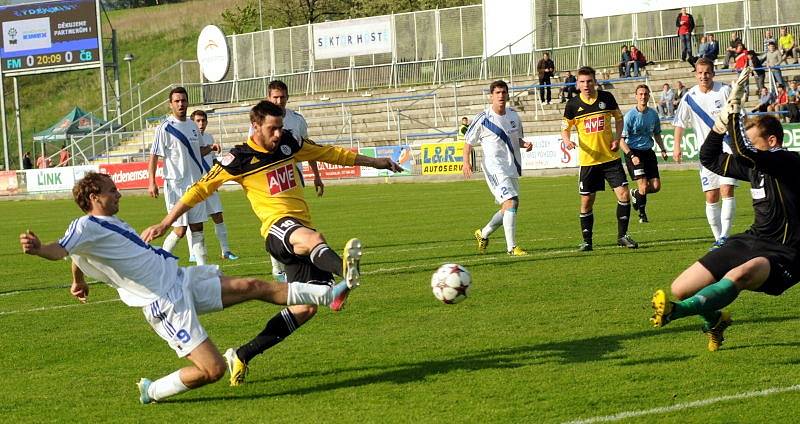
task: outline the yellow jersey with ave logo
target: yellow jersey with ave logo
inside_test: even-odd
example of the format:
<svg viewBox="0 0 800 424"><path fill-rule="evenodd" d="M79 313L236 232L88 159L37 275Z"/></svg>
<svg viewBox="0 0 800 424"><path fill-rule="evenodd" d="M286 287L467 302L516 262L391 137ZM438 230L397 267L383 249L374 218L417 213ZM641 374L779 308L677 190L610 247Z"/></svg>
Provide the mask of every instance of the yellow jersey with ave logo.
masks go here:
<svg viewBox="0 0 800 424"><path fill-rule="evenodd" d="M276 147L275 151L266 151L250 139L246 143L235 147L216 161L209 172L188 189L180 201L189 206L193 206L203 201L226 181L234 181L242 186L254 212L261 222L261 236L266 237L272 224L282 217L293 217L306 226L313 228L308 205L305 200L302 183L295 164L299 162L311 160L346 166L354 165L356 153L340 147L318 145L309 140L297 140L288 132L284 131L283 135Z"/></svg>
<svg viewBox="0 0 800 424"><path fill-rule="evenodd" d="M598 90L596 98L588 99L581 94L569 100L565 107L561 130L565 130L577 127L579 141L578 146L579 151L578 160L580 166L590 166L605 163L619 158L618 152L611 151L610 145L614 137L611 117L616 121L622 122L623 117L614 96L610 92Z"/></svg>

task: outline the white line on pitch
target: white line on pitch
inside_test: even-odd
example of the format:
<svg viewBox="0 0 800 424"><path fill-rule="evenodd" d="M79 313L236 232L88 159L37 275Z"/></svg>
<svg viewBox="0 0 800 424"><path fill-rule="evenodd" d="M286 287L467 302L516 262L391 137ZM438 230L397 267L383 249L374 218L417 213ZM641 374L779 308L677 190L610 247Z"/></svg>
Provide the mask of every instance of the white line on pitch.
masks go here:
<svg viewBox="0 0 800 424"><path fill-rule="evenodd" d="M691 402L675 404L675 405L635 411L628 411L606 416L600 416L566 422L563 424L585 424L616 421L649 415L666 413L711 405L717 403L745 399L760 397L765 397L776 394L800 391L800 384L786 387L776 387L767 389L705 399Z"/></svg>
<svg viewBox="0 0 800 424"><path fill-rule="evenodd" d="M50 306L44 307L40 307L26 310L4 311L0 311L0 316L5 315L28 312L36 312L54 310L74 307L105 303L114 302L119 302L119 299L107 299L109 300L94 301L90 301L85 304L77 303L65 305Z"/></svg>

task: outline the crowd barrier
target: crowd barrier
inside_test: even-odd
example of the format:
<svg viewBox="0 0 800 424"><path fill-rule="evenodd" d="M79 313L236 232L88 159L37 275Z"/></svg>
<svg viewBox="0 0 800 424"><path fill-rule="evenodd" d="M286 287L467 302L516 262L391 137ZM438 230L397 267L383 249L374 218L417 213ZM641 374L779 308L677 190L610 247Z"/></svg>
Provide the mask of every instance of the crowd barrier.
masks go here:
<svg viewBox="0 0 800 424"><path fill-rule="evenodd" d="M454 141L421 144L417 147L408 145L368 147L352 150L369 157L390 157L404 168L404 172L396 173L364 167L333 165L317 162L323 180L338 179L385 177L400 178L409 176L446 175L462 174L464 142ZM69 192L76 181L89 171L103 172L110 175L120 189L146 189L148 185L147 162L132 163L92 165L72 167L63 167L17 171L0 171L0 195L18 195L54 192ZM569 150L562 142L559 134L524 137L534 145L531 151L521 150L522 161L521 166L523 170L535 170L577 167L577 150ZM692 130L686 129L681 145L683 161L695 161L699 159L700 142ZM783 146L789 150L800 152L800 123L784 124L784 135ZM674 129L662 131L663 140L670 157L674 146ZM307 182L312 182L313 175L308 165L304 162L301 173ZM158 185L163 187L163 169L160 161L156 172ZM572 131L573 142L577 140L577 133Z"/></svg>

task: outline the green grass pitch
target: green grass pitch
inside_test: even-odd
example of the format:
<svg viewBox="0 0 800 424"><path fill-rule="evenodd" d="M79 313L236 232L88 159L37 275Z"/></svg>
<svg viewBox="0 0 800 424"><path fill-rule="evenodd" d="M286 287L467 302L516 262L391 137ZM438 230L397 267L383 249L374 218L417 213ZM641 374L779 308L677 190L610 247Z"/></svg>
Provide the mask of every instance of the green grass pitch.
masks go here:
<svg viewBox="0 0 800 424"><path fill-rule="evenodd" d="M487 256L477 254L472 234L496 209L482 178L459 182L362 185L330 185L321 199L306 191L315 224L339 250L350 236L362 238L365 247L362 269L365 281L341 314L325 310L282 343L253 361L246 386L231 388L224 380L155 405L139 405L135 383L140 377L157 378L185 365L148 327L139 309L125 307L109 287L93 283L88 304L80 305L68 295L69 274L67 261L50 262L21 254L16 235L29 228L48 241L58 239L80 210L69 200L3 202L0 304L0 373L3 382L0 410L4 422L138 422L170 420L184 422L462 422L555 423L627 413L627 422L792 422L800 411L798 340L797 289L777 298L744 292L732 307L734 323L720 352L707 352L697 319L684 319L662 329L649 328L650 296L657 287L667 288L675 276L705 252L711 242L696 171L663 172L664 191L649 198L650 224L631 223L630 233L642 246L636 251L616 247L615 201L610 191L599 194L595 209L595 252L581 254L573 251L580 241L576 177L522 178L518 226L518 242L532 254L525 258L506 257L502 229L492 237ZM222 193L231 243L241 260L220 264L225 274L267 277L270 271L256 219L241 191ZM249 340L280 307L252 302L202 318L220 350ZM471 296L459 305L443 305L434 300L429 285L431 273L446 261L464 264L475 280ZM140 230L164 216L163 200L125 195L119 216ZM739 189L735 231L744 230L753 220L747 183ZM218 249L212 228L207 228L208 251L217 258ZM176 252L185 266L187 246L183 241Z"/></svg>

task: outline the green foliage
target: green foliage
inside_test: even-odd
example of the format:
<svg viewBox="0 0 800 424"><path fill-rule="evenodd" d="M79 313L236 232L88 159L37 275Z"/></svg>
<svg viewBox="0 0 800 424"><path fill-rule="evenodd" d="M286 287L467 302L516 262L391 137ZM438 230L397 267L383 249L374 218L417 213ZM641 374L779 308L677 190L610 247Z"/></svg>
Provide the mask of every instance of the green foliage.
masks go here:
<svg viewBox="0 0 800 424"><path fill-rule="evenodd" d="M239 34L256 31L260 29L258 19L259 18L258 11L257 0L251 0L243 5L237 5L232 8L227 9L222 12L221 16L223 23L223 29L226 34Z"/></svg>
<svg viewBox="0 0 800 424"><path fill-rule="evenodd" d="M663 172L664 190L649 197L650 224L631 223L631 234L643 246L634 252L614 246L616 200L611 192L597 193L595 251L584 255L573 251L580 240L576 176L521 179L518 242L532 254L525 258L506 257L502 229L492 236L488 255L477 255L471 233L497 210L483 180L407 184L400 178L378 185L329 185L322 199L305 189L315 225L337 249L354 235L364 240L363 281L343 312L334 314L325 309L283 342L252 362L247 385L231 389L224 380L155 405L139 406L134 384L140 377L157 378L185 365L147 326L140 310L122 305L113 289L94 283L88 304L80 305L68 296L69 263L22 256L15 235L28 227L48 241L58 239L79 211L70 200L5 202L2 207L7 216L24 218L0 220L0 256L4 257L0 295L0 361L4 364L2 410L6 422L153 422L200 417L206 422L446 423L556 423L628 411L663 408L656 414L628 418L636 423L795 422L800 409L796 390L673 410L669 407L704 399L794 385L800 378L797 362L797 315L792 306L800 294L798 287L777 298L744 291L732 306L734 323L720 352L707 352L699 320L685 319L656 330L648 325L650 296L706 252L711 240L695 171ZM267 277L270 267L254 216L242 191L222 192L230 240L240 261L220 263L225 274ZM215 343L221 350L250 340L281 307L253 302L200 318ZM439 304L429 291L430 274L445 261L465 264L475 278L471 297L455 306ZM120 215L139 230L163 217L163 200L125 192ZM753 220L746 187L741 187L735 230L742 231ZM211 258L219 251L211 228L205 236ZM186 242L179 243L177 254L186 266Z"/></svg>

